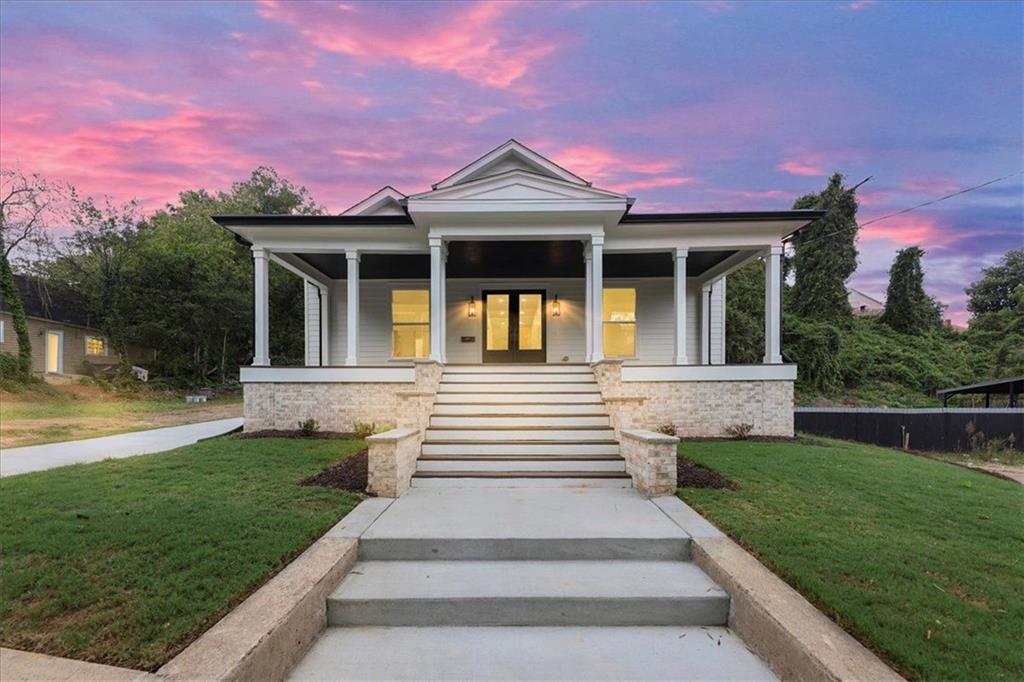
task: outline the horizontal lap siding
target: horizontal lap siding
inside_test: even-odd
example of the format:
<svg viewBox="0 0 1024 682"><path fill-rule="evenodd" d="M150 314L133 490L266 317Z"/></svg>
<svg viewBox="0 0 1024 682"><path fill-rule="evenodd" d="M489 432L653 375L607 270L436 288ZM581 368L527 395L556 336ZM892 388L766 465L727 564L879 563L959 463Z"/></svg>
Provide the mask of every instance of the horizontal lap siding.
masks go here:
<svg viewBox="0 0 1024 682"><path fill-rule="evenodd" d="M308 282L304 282L305 318L305 335L306 365L315 366L320 364L320 302L317 288Z"/></svg>

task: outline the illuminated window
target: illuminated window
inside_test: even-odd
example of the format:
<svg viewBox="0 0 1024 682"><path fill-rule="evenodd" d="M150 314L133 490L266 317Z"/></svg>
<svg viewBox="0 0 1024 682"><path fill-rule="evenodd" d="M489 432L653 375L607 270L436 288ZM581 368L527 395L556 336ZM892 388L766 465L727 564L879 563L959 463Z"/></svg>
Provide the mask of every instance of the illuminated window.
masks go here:
<svg viewBox="0 0 1024 682"><path fill-rule="evenodd" d="M605 288L603 292L603 334L604 354L609 357L634 357L636 348L636 290L632 288Z"/></svg>
<svg viewBox="0 0 1024 682"><path fill-rule="evenodd" d="M86 354L89 355L107 355L107 346L104 338L91 336L85 336Z"/></svg>
<svg viewBox="0 0 1024 682"><path fill-rule="evenodd" d="M429 325L430 311L428 290L392 290L392 356L396 358L425 358L429 356L430 348L430 329Z"/></svg>

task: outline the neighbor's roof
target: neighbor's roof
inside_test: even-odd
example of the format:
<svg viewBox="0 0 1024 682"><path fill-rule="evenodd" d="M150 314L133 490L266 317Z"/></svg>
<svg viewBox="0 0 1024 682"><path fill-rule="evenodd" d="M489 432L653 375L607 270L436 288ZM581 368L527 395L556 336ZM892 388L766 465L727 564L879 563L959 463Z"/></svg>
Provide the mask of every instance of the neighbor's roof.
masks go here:
<svg viewBox="0 0 1024 682"><path fill-rule="evenodd" d="M959 394L1010 394L1014 393L1019 394L1024 394L1024 376L993 380L958 387L943 389L936 392L938 396L947 396Z"/></svg>
<svg viewBox="0 0 1024 682"><path fill-rule="evenodd" d="M89 317L83 312L81 307L73 302L53 295L46 282L42 280L21 275L14 275L15 283L20 293L23 306L27 316L49 320L60 323L89 327L90 323ZM10 313L10 308L0 293L0 311Z"/></svg>

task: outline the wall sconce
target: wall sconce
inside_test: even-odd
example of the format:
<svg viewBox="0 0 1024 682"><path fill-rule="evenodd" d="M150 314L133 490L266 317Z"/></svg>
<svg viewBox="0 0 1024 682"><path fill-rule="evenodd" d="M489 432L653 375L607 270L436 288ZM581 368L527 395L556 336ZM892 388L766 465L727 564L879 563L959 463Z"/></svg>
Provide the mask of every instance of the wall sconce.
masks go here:
<svg viewBox="0 0 1024 682"><path fill-rule="evenodd" d="M552 303L552 317L560 317L561 313L561 309L557 294L556 294Z"/></svg>
<svg viewBox="0 0 1024 682"><path fill-rule="evenodd" d="M468 318L475 318L477 313L476 308L475 300L472 295L470 301L468 305Z"/></svg>

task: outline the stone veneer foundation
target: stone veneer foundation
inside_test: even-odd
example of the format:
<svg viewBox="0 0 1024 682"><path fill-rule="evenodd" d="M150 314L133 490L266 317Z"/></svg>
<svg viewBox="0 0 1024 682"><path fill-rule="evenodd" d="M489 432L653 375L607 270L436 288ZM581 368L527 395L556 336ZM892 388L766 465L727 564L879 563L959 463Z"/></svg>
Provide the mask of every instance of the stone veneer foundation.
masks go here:
<svg viewBox="0 0 1024 682"><path fill-rule="evenodd" d="M615 430L636 428L655 430L661 425L672 424L680 437L728 437L728 427L738 424L753 425L752 435L792 437L794 433L793 408L793 382L782 380L672 381L621 381L621 361L604 361L594 366L595 374L610 413Z"/></svg>

